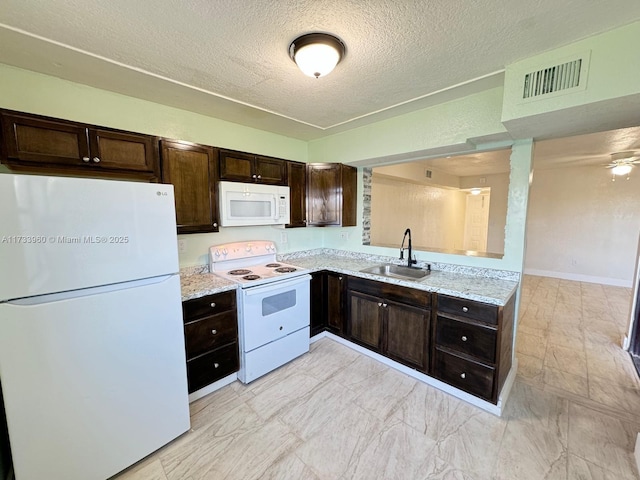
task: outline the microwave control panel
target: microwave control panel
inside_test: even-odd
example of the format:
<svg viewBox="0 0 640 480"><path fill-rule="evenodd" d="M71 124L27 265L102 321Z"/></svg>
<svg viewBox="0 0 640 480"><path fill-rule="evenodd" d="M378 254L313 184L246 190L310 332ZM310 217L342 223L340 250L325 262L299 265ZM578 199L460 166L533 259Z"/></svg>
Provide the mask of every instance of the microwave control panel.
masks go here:
<svg viewBox="0 0 640 480"><path fill-rule="evenodd" d="M285 196L280 196L279 199L279 208L278 210L279 214L279 218L282 218L287 216L287 201Z"/></svg>

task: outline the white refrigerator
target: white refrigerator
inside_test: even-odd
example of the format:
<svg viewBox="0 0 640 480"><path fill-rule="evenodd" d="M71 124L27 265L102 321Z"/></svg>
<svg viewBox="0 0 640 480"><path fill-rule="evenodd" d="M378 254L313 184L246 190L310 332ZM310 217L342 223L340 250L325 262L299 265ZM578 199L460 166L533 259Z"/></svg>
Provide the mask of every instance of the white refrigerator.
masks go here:
<svg viewBox="0 0 640 480"><path fill-rule="evenodd" d="M190 428L173 190L171 185L90 179L0 174L0 377L16 480L105 480L171 441Z"/></svg>

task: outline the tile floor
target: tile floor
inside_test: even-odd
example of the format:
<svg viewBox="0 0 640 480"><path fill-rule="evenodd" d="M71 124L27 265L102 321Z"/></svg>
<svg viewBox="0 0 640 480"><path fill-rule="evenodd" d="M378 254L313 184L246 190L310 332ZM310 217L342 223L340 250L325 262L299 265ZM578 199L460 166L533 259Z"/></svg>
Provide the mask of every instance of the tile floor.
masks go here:
<svg viewBox="0 0 640 480"><path fill-rule="evenodd" d="M629 289L527 276L524 280L517 354L520 362L519 375L501 419L417 381L327 338L313 344L310 353L247 386L235 383L191 404L192 430L116 478L120 480L248 480L252 479L297 480L361 479L524 480L558 479L567 480L639 480L632 453L640 425L640 386L630 361L618 346L626 325L630 293Z"/></svg>

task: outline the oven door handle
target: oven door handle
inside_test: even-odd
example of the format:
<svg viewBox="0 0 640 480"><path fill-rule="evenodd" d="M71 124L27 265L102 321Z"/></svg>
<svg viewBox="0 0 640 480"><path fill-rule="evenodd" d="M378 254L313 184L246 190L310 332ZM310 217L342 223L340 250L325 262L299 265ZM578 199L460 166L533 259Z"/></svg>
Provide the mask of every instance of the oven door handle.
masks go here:
<svg viewBox="0 0 640 480"><path fill-rule="evenodd" d="M246 296L263 295L267 293L290 288L290 287L310 281L311 275L305 274L287 280L277 281L272 283L260 285L254 287L250 287L242 290L245 297Z"/></svg>

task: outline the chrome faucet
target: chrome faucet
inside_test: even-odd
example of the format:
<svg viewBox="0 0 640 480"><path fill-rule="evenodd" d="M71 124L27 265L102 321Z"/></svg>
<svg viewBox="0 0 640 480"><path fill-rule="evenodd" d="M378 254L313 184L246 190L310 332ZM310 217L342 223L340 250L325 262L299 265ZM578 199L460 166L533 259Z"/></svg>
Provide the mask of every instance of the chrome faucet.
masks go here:
<svg viewBox="0 0 640 480"><path fill-rule="evenodd" d="M400 260L404 260L404 250L405 250L404 246L405 240L408 235L408 253L407 266L410 267L418 261L414 258L412 258L412 245L411 232L410 228L407 228L404 233L400 250Z"/></svg>

